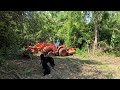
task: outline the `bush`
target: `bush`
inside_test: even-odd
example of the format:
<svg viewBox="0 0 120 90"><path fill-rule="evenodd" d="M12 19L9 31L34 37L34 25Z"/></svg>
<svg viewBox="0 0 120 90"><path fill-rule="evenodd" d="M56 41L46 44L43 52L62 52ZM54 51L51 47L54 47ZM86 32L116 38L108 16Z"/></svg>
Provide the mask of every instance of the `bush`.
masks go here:
<svg viewBox="0 0 120 90"><path fill-rule="evenodd" d="M82 58L88 57L88 54L86 53L88 53L87 50L88 49L83 48L81 51L78 47L76 50L76 54L74 55L80 56Z"/></svg>
<svg viewBox="0 0 120 90"><path fill-rule="evenodd" d="M0 66L4 64L5 60L5 57L4 57L2 52L0 50Z"/></svg>

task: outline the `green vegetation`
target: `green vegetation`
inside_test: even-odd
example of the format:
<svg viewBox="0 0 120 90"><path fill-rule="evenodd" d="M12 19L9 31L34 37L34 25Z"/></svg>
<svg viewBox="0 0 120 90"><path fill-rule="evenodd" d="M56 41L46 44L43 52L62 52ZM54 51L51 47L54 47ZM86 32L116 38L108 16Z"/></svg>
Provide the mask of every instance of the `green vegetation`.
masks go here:
<svg viewBox="0 0 120 90"><path fill-rule="evenodd" d="M55 43L58 39L60 40L62 44L64 44L68 47L72 47L77 48L76 54L74 56L84 60L84 59L88 60L92 60L93 58L106 57L115 58L120 57L120 12L118 11L0 11L0 66L4 65L6 60L20 60L21 58L20 56L25 49L25 47L30 45L34 45L39 42L51 43L51 42ZM24 72L25 75L31 75L32 70L27 68ZM88 19L90 19L89 23ZM110 78L112 77L111 75Z"/></svg>
<svg viewBox="0 0 120 90"><path fill-rule="evenodd" d="M58 39L67 46L69 47L73 47L81 49L88 48L88 45L90 45L94 52L96 48L97 49L101 49L106 52L111 52L119 56L120 36L119 23L120 25L120 14L119 12L105 11L91 11L93 12L87 11L63 11L65 12L57 11L1 11L0 14L1 18L0 19L0 31L1 29L0 36L0 43L1 43L0 47L1 54L4 55L8 56L13 53L11 52L17 51L26 46L35 44L38 42L45 42L47 43L54 42ZM87 19L91 19L89 23L85 23Z"/></svg>

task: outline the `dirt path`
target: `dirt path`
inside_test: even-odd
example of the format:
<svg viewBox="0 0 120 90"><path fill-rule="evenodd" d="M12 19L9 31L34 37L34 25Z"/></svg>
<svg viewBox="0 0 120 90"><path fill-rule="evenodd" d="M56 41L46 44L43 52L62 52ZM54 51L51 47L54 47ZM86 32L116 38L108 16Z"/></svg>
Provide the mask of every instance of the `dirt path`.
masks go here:
<svg viewBox="0 0 120 90"><path fill-rule="evenodd" d="M43 76L43 72L42 67L39 62L38 57L33 60L15 60L7 61L4 65L0 67L0 79L16 79L20 78L17 76L19 75L21 79L103 79L116 78L120 78L119 74L120 66L120 58L113 59L109 58L104 58L106 59L100 58L91 58L87 60L85 59L81 60L80 57L74 56L71 56L67 57L54 57L56 66L54 70L53 68L50 75ZM10 72L11 70L16 72Z"/></svg>

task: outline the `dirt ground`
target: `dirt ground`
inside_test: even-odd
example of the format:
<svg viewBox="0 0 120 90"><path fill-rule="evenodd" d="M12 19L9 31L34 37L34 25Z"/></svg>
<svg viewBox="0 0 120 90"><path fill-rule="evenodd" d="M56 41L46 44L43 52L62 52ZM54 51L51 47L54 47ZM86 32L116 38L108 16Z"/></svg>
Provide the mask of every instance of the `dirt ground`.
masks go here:
<svg viewBox="0 0 120 90"><path fill-rule="evenodd" d="M120 78L120 72L119 74L120 68L120 58L109 58L105 57L103 58L101 57L85 59L81 59L80 56L76 56L72 55L74 56L67 56L63 57L57 56L54 57L55 63L56 64L54 69L51 69L51 74L44 76L43 75L43 71L41 63L40 65L39 57L37 57L32 60L28 59L12 60L8 60L5 64L0 67L0 79L109 79Z"/></svg>

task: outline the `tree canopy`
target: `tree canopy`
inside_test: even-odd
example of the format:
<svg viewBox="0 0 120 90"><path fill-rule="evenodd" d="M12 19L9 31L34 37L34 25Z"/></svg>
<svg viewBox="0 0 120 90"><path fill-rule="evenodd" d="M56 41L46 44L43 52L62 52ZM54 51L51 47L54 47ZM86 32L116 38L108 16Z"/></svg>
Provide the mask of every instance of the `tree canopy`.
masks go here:
<svg viewBox="0 0 120 90"><path fill-rule="evenodd" d="M98 47L103 48L107 51L112 51L116 50L119 51L120 47L120 12L118 11L0 11L0 31L1 29L0 36L0 48L1 52L6 51L9 49L13 49L13 47L18 47L19 45L19 49L25 47L29 45L33 45L39 42L45 42L47 43L54 42L58 39L60 40L62 44L64 44L69 47L73 47L81 49L83 48L87 48L88 45L91 45L93 49L97 49Z"/></svg>

